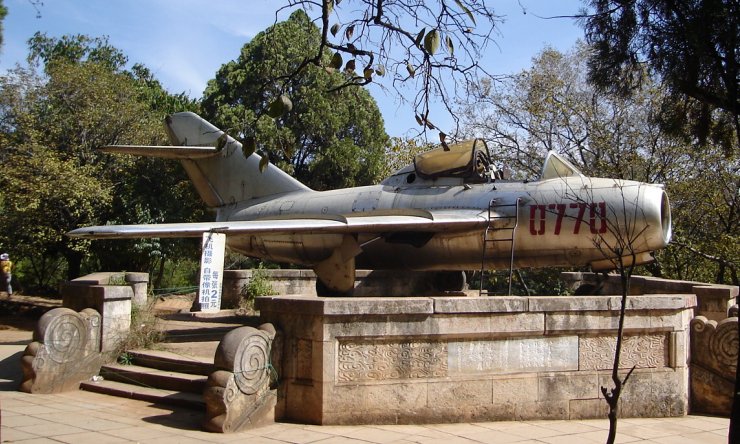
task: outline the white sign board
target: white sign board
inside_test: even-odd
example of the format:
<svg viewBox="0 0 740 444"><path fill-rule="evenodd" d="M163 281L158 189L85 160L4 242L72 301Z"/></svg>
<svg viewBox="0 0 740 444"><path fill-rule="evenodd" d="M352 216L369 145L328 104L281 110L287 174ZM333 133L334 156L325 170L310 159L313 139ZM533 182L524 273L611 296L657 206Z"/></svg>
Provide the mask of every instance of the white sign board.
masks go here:
<svg viewBox="0 0 740 444"><path fill-rule="evenodd" d="M216 312L220 311L224 260L226 235L223 233L203 233L202 246L201 267L199 293L199 300L202 312Z"/></svg>

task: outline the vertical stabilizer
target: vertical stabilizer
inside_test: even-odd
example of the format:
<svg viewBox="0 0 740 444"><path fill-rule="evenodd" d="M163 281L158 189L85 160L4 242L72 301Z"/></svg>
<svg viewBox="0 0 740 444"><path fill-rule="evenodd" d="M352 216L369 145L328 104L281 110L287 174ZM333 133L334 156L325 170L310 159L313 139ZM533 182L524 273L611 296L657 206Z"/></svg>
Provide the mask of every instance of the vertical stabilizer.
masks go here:
<svg viewBox="0 0 740 444"><path fill-rule="evenodd" d="M260 155L252 154L249 158L245 158L242 152L242 145L227 134L225 142L219 143L219 139L225 133L198 115L190 112L184 112L171 115L166 118L165 124L171 143L176 146L209 147L221 147L215 155L199 158L181 157L181 162L200 196L207 205L212 208L252 199L298 191L309 191L310 189L275 166L270 163L263 173L259 171Z"/></svg>

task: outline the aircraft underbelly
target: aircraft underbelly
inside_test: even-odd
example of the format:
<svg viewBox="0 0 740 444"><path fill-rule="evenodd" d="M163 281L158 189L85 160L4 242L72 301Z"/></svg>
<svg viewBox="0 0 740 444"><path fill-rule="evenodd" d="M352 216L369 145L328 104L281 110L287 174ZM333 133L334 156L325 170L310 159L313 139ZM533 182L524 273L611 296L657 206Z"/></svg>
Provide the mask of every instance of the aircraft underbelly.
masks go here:
<svg viewBox="0 0 740 444"><path fill-rule="evenodd" d="M436 233L422 245L415 245L410 242L391 241L362 235L358 240L363 246L362 251L355 259L358 268L379 269L426 270L472 270L480 268L483 260L483 231L471 231L455 233ZM229 240L229 248L244 254L273 261L312 266L329 257L342 243L342 235L312 234L298 235L280 235L235 237ZM572 239L550 245L529 239L527 233L521 233L515 238L514 267L571 266L585 265L594 260L603 258L603 254L590 241L576 242ZM511 254L510 241L500 240L487 244L485 254L485 266L492 268L508 268Z"/></svg>
<svg viewBox="0 0 740 444"><path fill-rule="evenodd" d="M240 236L229 239L228 246L233 250L251 257L256 257L277 262L283 262L309 266L317 263L329 257L333 251L342 244L342 235L332 234L310 235L298 235L294 234L276 235L262 235Z"/></svg>
<svg viewBox="0 0 740 444"><path fill-rule="evenodd" d="M511 241L502 239L487 243L484 257L483 232L474 232L451 234L437 234L423 246L417 247L406 244L397 244L379 241L364 249L363 253L357 257L358 268L425 270L471 270L480 269L484 261L487 268L508 268L511 260ZM547 244L526 239L524 235L515 237L514 268L553 266L584 266L595 260L603 259L603 253L589 241L577 242Z"/></svg>

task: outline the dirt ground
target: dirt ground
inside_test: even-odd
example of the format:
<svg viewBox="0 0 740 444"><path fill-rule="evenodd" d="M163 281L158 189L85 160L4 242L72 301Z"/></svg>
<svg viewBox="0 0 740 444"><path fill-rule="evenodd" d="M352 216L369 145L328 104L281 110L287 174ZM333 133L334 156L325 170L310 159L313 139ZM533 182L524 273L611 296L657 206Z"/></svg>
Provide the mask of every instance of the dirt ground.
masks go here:
<svg viewBox="0 0 740 444"><path fill-rule="evenodd" d="M33 331L37 321L45 312L53 308L61 306L61 299L54 299L45 297L21 295L15 294L10 297L4 291L0 295L0 335L5 331Z"/></svg>
<svg viewBox="0 0 740 444"><path fill-rule="evenodd" d="M33 331L38 320L45 312L53 308L62 306L62 299L37 296L15 294L10 297L4 292L0 292L0 337L6 331ZM178 312L189 309L192 305L195 294L188 295L174 295L156 298L154 305L154 313L158 315Z"/></svg>

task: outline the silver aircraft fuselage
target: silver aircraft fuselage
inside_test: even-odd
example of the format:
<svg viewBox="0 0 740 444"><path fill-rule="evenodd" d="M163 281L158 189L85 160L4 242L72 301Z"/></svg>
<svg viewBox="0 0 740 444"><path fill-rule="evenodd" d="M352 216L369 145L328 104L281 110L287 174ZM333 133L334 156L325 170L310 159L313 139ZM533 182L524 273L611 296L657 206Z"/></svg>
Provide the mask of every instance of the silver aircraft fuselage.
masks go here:
<svg viewBox="0 0 740 444"><path fill-rule="evenodd" d="M514 267L582 266L593 265L597 268L614 268L604 259L615 256L611 250L628 241L640 264L650 260L645 254L665 247L671 228L668 200L662 187L638 182L596 178L571 177L532 182L499 181L479 184L463 184L457 179L441 179L432 184L417 178L418 184L408 183L407 177L414 172L402 172L391 177L379 185L319 192L297 192L255 203L239 204L220 210L217 221L239 221L322 215L348 215L386 210L432 210L438 213L473 212L482 220L479 228L464 231L436 232L427 239L415 232L368 233L359 235L358 241L363 251L355 258L360 269L465 270L509 267L512 231L504 229L517 225L514 235ZM239 252L280 262L313 264L326 258L327 253L342 243L342 234L327 235L318 231L314 233L279 233L228 237L228 246ZM491 242L484 252L484 235L488 226L489 215L493 215L488 235L502 242ZM393 211L388 211L388 218L393 218Z"/></svg>

